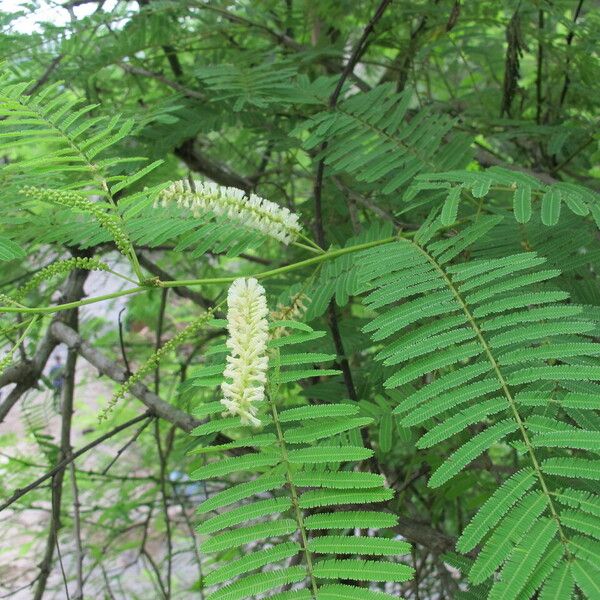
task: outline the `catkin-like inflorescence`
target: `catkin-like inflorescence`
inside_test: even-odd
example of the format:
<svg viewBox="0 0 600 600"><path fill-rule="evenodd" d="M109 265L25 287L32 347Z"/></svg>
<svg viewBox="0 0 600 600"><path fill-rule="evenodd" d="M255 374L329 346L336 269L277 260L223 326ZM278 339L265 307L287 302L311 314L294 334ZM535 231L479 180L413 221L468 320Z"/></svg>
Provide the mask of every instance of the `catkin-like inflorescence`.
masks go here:
<svg viewBox="0 0 600 600"><path fill-rule="evenodd" d="M222 403L230 415L239 415L243 424L260 425L260 421L257 417L258 409L257 404L264 400L268 359L267 353L268 331L268 311L264 288L253 278L241 278L234 281L228 292L228 309L227 316L229 337L226 343L230 351L224 373L226 380L221 387L223 394Z"/></svg>
<svg viewBox="0 0 600 600"><path fill-rule="evenodd" d="M20 190L25 196L66 207L81 210L95 218L102 228L106 229L112 237L119 251L126 256L132 252L131 243L124 230L119 216L108 212L108 205L104 202L92 202L84 195L78 192L47 188L41 188L33 186L25 186Z"/></svg>
<svg viewBox="0 0 600 600"><path fill-rule="evenodd" d="M253 229L287 244L295 240L301 232L298 216L287 209L253 194L247 195L240 189L228 187L222 187L212 182L194 182L193 188L187 180L181 180L174 183L160 194L157 202L165 207L174 201L181 207L190 210L194 215L198 216L203 213L210 212L219 216L225 216L243 226Z"/></svg>
<svg viewBox="0 0 600 600"><path fill-rule="evenodd" d="M15 298L20 302L32 290L37 288L42 282L55 276L65 274L75 269L94 270L100 270L105 271L109 269L108 265L96 258L82 257L76 257L55 262L35 273L32 277L25 285L17 289L15 293Z"/></svg>

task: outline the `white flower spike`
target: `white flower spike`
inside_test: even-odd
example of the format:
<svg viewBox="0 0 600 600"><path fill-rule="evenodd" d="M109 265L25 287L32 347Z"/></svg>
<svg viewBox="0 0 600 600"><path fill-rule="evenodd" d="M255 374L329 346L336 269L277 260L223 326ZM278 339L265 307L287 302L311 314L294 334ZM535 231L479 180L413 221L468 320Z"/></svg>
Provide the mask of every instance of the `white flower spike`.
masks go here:
<svg viewBox="0 0 600 600"><path fill-rule="evenodd" d="M229 187L222 187L212 182L195 181L192 187L187 180L181 180L174 183L160 194L158 202L164 206L175 200L180 207L191 210L194 215L210 212L220 216L226 216L246 227L257 230L286 244L295 240L301 232L298 216L287 209L253 194L247 197L243 190Z"/></svg>
<svg viewBox="0 0 600 600"><path fill-rule="evenodd" d="M228 309L227 316L229 337L226 343L230 351L224 373L226 380L221 386L223 397L221 402L225 407L228 414L240 416L242 425L260 426L260 421L257 417L258 403L264 400L268 359L267 353L268 331L268 311L264 288L253 278L241 278L234 281L228 292Z"/></svg>

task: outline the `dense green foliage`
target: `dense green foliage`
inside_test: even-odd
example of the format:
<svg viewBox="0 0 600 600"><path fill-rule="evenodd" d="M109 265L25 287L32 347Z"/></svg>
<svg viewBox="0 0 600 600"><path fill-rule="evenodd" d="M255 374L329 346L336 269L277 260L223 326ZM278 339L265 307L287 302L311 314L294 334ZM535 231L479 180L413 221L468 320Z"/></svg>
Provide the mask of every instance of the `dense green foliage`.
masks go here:
<svg viewBox="0 0 600 600"><path fill-rule="evenodd" d="M0 78L0 331L5 352L0 359L0 475L4 479L0 518L23 547L15 573L0 565L0 596L22 587L31 597L168 598L331 600L400 598L591 600L600 597L600 401L599 180L600 14L589 2L555 1L262 0L254 2L140 0L136 2L69 2L54 8L53 20L24 33L22 13L1 13L4 64ZM240 278L256 278L264 288L269 309L266 382L255 425L223 410L223 391L260 339L251 339L244 358L230 358L236 326L228 287ZM67 354L60 382L49 370L54 351ZM15 544L0 541L1 562L16 561ZM37 509L45 516L34 528L27 521Z"/></svg>

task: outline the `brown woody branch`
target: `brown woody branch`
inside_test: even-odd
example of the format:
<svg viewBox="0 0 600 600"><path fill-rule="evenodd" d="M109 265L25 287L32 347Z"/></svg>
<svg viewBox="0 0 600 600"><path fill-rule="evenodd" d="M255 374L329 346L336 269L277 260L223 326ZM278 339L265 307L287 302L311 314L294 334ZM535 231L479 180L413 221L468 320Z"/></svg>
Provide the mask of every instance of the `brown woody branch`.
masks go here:
<svg viewBox="0 0 600 600"><path fill-rule="evenodd" d="M53 337L58 341L66 344L69 348L73 348L102 374L119 383L124 383L127 378L125 369L81 338L79 334L62 322L54 322L50 328ZM144 385L138 382L132 386L130 390L131 394L143 402L155 415L168 421L185 431L189 432L201 423L198 419L163 400L157 395L152 392Z"/></svg>

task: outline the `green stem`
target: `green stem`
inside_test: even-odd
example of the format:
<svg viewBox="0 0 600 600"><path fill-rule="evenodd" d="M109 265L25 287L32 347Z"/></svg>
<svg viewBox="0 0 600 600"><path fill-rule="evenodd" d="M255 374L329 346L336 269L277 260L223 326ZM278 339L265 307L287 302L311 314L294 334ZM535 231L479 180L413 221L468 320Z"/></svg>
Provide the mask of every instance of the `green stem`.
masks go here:
<svg viewBox="0 0 600 600"><path fill-rule="evenodd" d="M311 553L308 548L308 539L303 521L304 516L299 504L297 491L293 481L288 455L287 448L279 420L275 402L269 393L267 397L270 405L279 445L282 457L282 461L286 470L285 475L287 485L289 489L295 518L301 538L302 544L302 549L306 562L306 569L310 582L312 596L314 600L318 599L318 589L314 575L314 571Z"/></svg>
<svg viewBox="0 0 600 600"><path fill-rule="evenodd" d="M288 265L253 275L256 279L265 279L281 275L291 271L323 262L340 256L397 241L398 237L392 237L327 252L323 254ZM139 286L137 287L87 299L53 306L36 308L8 306L0 306L0 313L15 313L50 314L102 301L137 293L151 288L151 286ZM187 280L176 280L163 282L157 281L155 285L163 288L199 285L228 284L240 277L236 276Z"/></svg>
<svg viewBox="0 0 600 600"><path fill-rule="evenodd" d="M300 242L292 242L292 245L309 251L313 253L317 253L320 254L324 253L324 251L320 249L318 250L312 246L307 245Z"/></svg>
<svg viewBox="0 0 600 600"><path fill-rule="evenodd" d="M90 304L123 296L134 294L149 288L139 287L131 288L108 294L94 297L83 300L61 304L55 306L32 308L26 307L0 306L0 313L17 313L40 314L50 314Z"/></svg>
<svg viewBox="0 0 600 600"><path fill-rule="evenodd" d="M123 274L118 272L111 269L107 269L106 271L122 279L134 284L138 284L139 282Z"/></svg>
<svg viewBox="0 0 600 600"><path fill-rule="evenodd" d="M571 559L571 553L569 549L569 542L563 528L558 511L554 503L543 473L535 452L525 425L518 410L516 402L502 371L482 330L467 304L454 284L440 265L424 248L413 242L407 242L418 249L438 273L445 283L459 305L482 347L506 398L512 414L527 450L537 478L543 493L546 497L548 506L551 516L556 523L560 539L564 547L567 558Z"/></svg>
<svg viewBox="0 0 600 600"><path fill-rule="evenodd" d="M298 236L306 242L314 249L320 253L324 253L325 251L324 249L311 239L303 234L301 232Z"/></svg>
<svg viewBox="0 0 600 600"><path fill-rule="evenodd" d="M23 332L12 347L5 356L0 363L0 367L1 367L3 361L7 359L12 356L12 355L18 347L25 339L28 333L39 318L36 316L31 319L31 320ZM0 368L1 373L2 368Z"/></svg>
<svg viewBox="0 0 600 600"><path fill-rule="evenodd" d="M258 280L278 276L297 269L312 265L347 254L389 243L398 240L397 236L384 239L327 252L321 255L278 268L251 275ZM202 285L223 284L230 283L239 278L239 276L230 276L228 277L167 281L158 283L162 287L174 287L196 285Z"/></svg>

